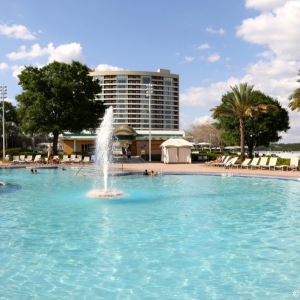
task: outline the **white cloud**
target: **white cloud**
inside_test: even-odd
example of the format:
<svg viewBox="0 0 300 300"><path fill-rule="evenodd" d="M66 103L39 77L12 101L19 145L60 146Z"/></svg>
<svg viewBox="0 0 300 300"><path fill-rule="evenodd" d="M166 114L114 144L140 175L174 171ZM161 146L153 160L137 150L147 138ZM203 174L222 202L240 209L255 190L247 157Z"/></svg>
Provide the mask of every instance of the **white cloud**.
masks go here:
<svg viewBox="0 0 300 300"><path fill-rule="evenodd" d="M35 37L25 26L21 25L14 25L10 26L4 25L0 25L0 34L8 36L10 38L19 39L30 40L34 40L35 38Z"/></svg>
<svg viewBox="0 0 300 300"><path fill-rule="evenodd" d="M276 55L284 59L300 59L300 54L299 50L300 44L300 1L288 1L284 6L276 9L271 13L263 13L257 17L244 20L241 25L237 28L237 35L247 41L255 44L268 46Z"/></svg>
<svg viewBox="0 0 300 300"><path fill-rule="evenodd" d="M81 45L77 43L73 43L64 45L61 45L56 48L53 45L53 43L49 43L46 48L41 48L39 44L35 44L27 51L26 45L21 46L18 52L13 52L6 55L10 60L33 59L38 57L47 56L48 54L48 62L56 61L61 62L69 63L73 60L84 62L84 57L82 53L82 49Z"/></svg>
<svg viewBox="0 0 300 300"><path fill-rule="evenodd" d="M247 8L252 8L257 9L262 11L271 10L275 9L275 8L283 6L286 3L291 0L246 0L246 4L245 4Z"/></svg>
<svg viewBox="0 0 300 300"><path fill-rule="evenodd" d="M22 72L22 69L23 71L25 67L23 65L21 66L15 65L10 68L13 70L13 77L14 77L18 79L18 75Z"/></svg>
<svg viewBox="0 0 300 300"><path fill-rule="evenodd" d="M207 27L206 30L208 32L214 34L221 34L221 35L225 34L225 30L221 28L218 30L216 30L211 27Z"/></svg>
<svg viewBox="0 0 300 300"><path fill-rule="evenodd" d="M24 45L20 47L18 52L13 52L6 55L9 59L15 61L15 60L26 59L32 59L38 57L44 56L45 55L49 55L54 49L53 45L52 43L48 45L47 48L42 48L38 45L40 44L35 44L32 46L28 52L27 49Z"/></svg>
<svg viewBox="0 0 300 300"><path fill-rule="evenodd" d="M201 107L205 107L209 109L220 104L221 100L223 94L230 90L230 86L237 84L241 81L235 78L229 78L227 81L214 83L207 87L192 87L186 90L184 93L180 94L180 101L183 105L190 106Z"/></svg>
<svg viewBox="0 0 300 300"><path fill-rule="evenodd" d="M205 43L199 46L198 47L199 50L209 49L210 47L208 43Z"/></svg>
<svg viewBox="0 0 300 300"><path fill-rule="evenodd" d="M212 54L208 56L208 61L213 62L215 62L219 60L220 59L220 55L216 53Z"/></svg>
<svg viewBox="0 0 300 300"><path fill-rule="evenodd" d="M9 68L9 66L5 63L0 63L0 70L5 70Z"/></svg>
<svg viewBox="0 0 300 300"><path fill-rule="evenodd" d="M212 123L216 121L209 115L205 115L207 116L203 116L199 118L196 118L193 122L194 125L199 125L203 124Z"/></svg>
<svg viewBox="0 0 300 300"><path fill-rule="evenodd" d="M189 57L187 55L184 59L186 62L190 62L194 60L194 57Z"/></svg>
<svg viewBox="0 0 300 300"><path fill-rule="evenodd" d="M269 59L273 59L274 57L274 53L271 51L266 51L259 53L255 56L259 57L263 57Z"/></svg>
<svg viewBox="0 0 300 300"><path fill-rule="evenodd" d="M249 65L246 70L247 73L241 81L244 82L248 82L254 85L256 89L260 90L264 93L278 99L283 106L287 106L289 101L288 100L288 96L297 88L299 88L299 83L297 83L297 78L298 72L300 68L300 62L292 61L287 61L279 59L274 59L274 60L267 62L260 61L254 64Z"/></svg>
<svg viewBox="0 0 300 300"><path fill-rule="evenodd" d="M106 64L99 64L95 69L95 71L121 71L125 69L119 67Z"/></svg>
<svg viewBox="0 0 300 300"><path fill-rule="evenodd" d="M77 61L84 62L85 57L84 56L82 52L82 48L80 44L78 43L71 43L69 44L61 45L56 48L54 48L50 55L48 59L48 62L56 61L61 62L70 63L73 61Z"/></svg>

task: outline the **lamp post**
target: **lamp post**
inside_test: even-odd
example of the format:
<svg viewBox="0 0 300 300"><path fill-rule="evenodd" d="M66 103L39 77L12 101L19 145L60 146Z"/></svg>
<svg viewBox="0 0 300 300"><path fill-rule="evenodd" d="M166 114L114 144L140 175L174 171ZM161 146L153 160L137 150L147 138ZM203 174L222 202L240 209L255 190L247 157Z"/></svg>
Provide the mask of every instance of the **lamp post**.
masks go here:
<svg viewBox="0 0 300 300"><path fill-rule="evenodd" d="M5 123L4 106L4 100L6 99L7 93L7 86L3 85L1 86L0 87L0 98L2 101L2 117L3 133L3 161L5 158Z"/></svg>
<svg viewBox="0 0 300 300"><path fill-rule="evenodd" d="M151 95L153 92L153 85L149 83L150 84L146 85L146 96L150 97L149 98L149 162L151 162Z"/></svg>

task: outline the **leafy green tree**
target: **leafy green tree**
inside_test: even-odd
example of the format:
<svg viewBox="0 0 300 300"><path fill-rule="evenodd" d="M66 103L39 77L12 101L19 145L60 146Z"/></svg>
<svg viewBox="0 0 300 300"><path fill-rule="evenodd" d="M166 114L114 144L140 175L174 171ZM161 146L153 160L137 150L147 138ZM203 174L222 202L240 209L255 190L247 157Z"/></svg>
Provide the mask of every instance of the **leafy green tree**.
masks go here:
<svg viewBox="0 0 300 300"><path fill-rule="evenodd" d="M245 117L245 145L248 145L249 156L252 157L254 147L263 146L267 147L272 143L278 142L281 138L278 132L286 132L289 128L289 118L288 111L282 107L278 101L266 95L259 91L253 91L257 94L254 98L254 102L263 102L273 107L277 107L277 109L270 110L268 113L259 113L252 117ZM225 132L222 137L229 143L232 144L238 143L240 139L239 126L239 122L238 117L234 116L231 117L223 116L217 118L218 122L215 124L219 128L223 128Z"/></svg>
<svg viewBox="0 0 300 300"><path fill-rule="evenodd" d="M258 99L257 93L253 90L254 86L246 83L242 83L238 86L231 87L231 91L222 96L222 104L212 109L213 112L212 117L216 119L222 117L232 117L234 116L238 118L238 123L240 139L241 155L242 162L244 160L245 154L245 119L248 117L256 117L260 113L266 113L273 109L274 110L278 109L274 105L269 105L262 99Z"/></svg>
<svg viewBox="0 0 300 300"><path fill-rule="evenodd" d="M6 101L4 101L4 107L5 133L6 147L8 147L8 139L14 136L14 137L18 136L19 132L19 126L18 128L19 123L17 115L17 111L15 106L10 102ZM3 104L3 102L0 102L0 108L1 106L0 113L1 119L2 121L3 114L2 110ZM1 120L1 126L0 124L1 132L1 136L3 132L3 124ZM3 141L3 139L0 140Z"/></svg>
<svg viewBox="0 0 300 300"><path fill-rule="evenodd" d="M74 61L70 64L55 62L51 63L41 68L30 66L26 66L19 76L19 85L22 86L23 92L15 97L19 103L18 114L21 121L22 130L28 134L38 133L53 134L53 153L57 154L58 135L66 131L77 132L84 130L94 131L98 126L100 119L103 115L105 108L102 102L95 100L95 95L101 92L101 88L98 80L94 80L89 74L89 68L79 62Z"/></svg>
<svg viewBox="0 0 300 300"><path fill-rule="evenodd" d="M298 109L296 110L300 111L300 88L296 89L289 97L289 100L292 100L289 105L289 107L293 110ZM298 79L297 82L300 82L300 79ZM298 75L300 75L300 70L299 73Z"/></svg>

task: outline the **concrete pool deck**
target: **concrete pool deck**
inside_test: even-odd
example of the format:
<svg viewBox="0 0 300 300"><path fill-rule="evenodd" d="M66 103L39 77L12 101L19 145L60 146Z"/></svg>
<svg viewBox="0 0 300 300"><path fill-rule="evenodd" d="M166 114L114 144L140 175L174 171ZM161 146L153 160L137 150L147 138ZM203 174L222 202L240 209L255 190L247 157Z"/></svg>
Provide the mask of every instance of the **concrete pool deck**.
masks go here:
<svg viewBox="0 0 300 300"><path fill-rule="evenodd" d="M145 169L147 169L149 173L150 171L159 172L166 173L164 172L173 173L214 173L248 175L264 176L279 177L287 177L300 178L300 172L298 171L266 170L252 169L244 169L217 167L212 166L208 166L203 163L181 164L166 164L158 162L154 162L134 163L135 162L127 163L128 162L122 164L120 163L114 164L113 167L116 170L126 172L144 172Z"/></svg>
<svg viewBox="0 0 300 300"><path fill-rule="evenodd" d="M112 169L117 172L135 172L144 172L146 168L149 172L153 170L154 172L165 173L208 173L246 175L262 176L300 178L300 171L288 171L276 170L244 169L230 168L230 169L222 167L208 166L203 163L181 164L166 164L159 162L146 162L142 161L139 157L133 157L131 162L121 162L115 163L111 165ZM81 164L56 164L52 165L30 164L16 164L12 165L11 162L5 162L0 164L0 168L31 168L35 166L38 168L55 168L63 166L67 168L70 167L74 167L81 168L82 166L85 168L89 168L93 167L93 164L85 164L84 166Z"/></svg>

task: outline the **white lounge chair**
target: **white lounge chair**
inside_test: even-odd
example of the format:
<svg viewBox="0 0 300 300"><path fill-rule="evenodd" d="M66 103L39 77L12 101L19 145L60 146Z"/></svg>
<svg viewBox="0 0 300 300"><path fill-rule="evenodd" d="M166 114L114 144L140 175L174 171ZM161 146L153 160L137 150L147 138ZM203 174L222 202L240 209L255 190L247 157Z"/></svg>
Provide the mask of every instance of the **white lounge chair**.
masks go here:
<svg viewBox="0 0 300 300"><path fill-rule="evenodd" d="M262 165L261 164L260 169L267 169L271 170L272 166L275 171L275 167L277 162L278 157L271 157L269 161L268 165Z"/></svg>
<svg viewBox="0 0 300 300"><path fill-rule="evenodd" d="M71 162L76 163L80 163L82 160L82 156L80 155L76 155L78 156L74 158L73 159L71 154L71 156Z"/></svg>
<svg viewBox="0 0 300 300"><path fill-rule="evenodd" d="M234 157L230 159L224 166L226 168L230 168L234 163L235 165L235 163L239 157Z"/></svg>
<svg viewBox="0 0 300 300"><path fill-rule="evenodd" d="M33 161L32 155L28 155L25 159L25 163L32 163Z"/></svg>
<svg viewBox="0 0 300 300"><path fill-rule="evenodd" d="M20 163L20 157L18 156L13 156L12 164L16 164Z"/></svg>
<svg viewBox="0 0 300 300"><path fill-rule="evenodd" d="M298 170L298 165L299 161L298 157L292 157L290 161L290 164L287 168L287 170L291 170L296 171Z"/></svg>
<svg viewBox="0 0 300 300"><path fill-rule="evenodd" d="M220 166L218 167L223 166L227 163L231 156L226 156L222 162L220 163L215 163L211 165L216 166Z"/></svg>
<svg viewBox="0 0 300 300"><path fill-rule="evenodd" d="M63 155L63 157L61 161L61 163L70 163L70 157L69 159L68 155Z"/></svg>
<svg viewBox="0 0 300 300"><path fill-rule="evenodd" d="M41 161L41 155L36 155L34 159L34 163L40 163Z"/></svg>
<svg viewBox="0 0 300 300"><path fill-rule="evenodd" d="M268 165L267 164L268 157L261 157L259 163L255 165L251 166L251 169L256 169L254 168L261 169L261 165L262 166Z"/></svg>
<svg viewBox="0 0 300 300"><path fill-rule="evenodd" d="M90 157L89 156L85 156L82 161L83 164L87 163L91 163Z"/></svg>
<svg viewBox="0 0 300 300"><path fill-rule="evenodd" d="M251 160L250 158L246 158L241 164L233 164L232 163L231 168L237 167L235 168L240 168L247 167L247 166Z"/></svg>
<svg viewBox="0 0 300 300"><path fill-rule="evenodd" d="M23 163L24 165L25 161L25 155L20 155L19 159L19 163Z"/></svg>
<svg viewBox="0 0 300 300"><path fill-rule="evenodd" d="M256 166L257 165L259 161L259 157L256 157L252 159L251 163L244 167L248 168L246 169L252 168L252 166Z"/></svg>
<svg viewBox="0 0 300 300"><path fill-rule="evenodd" d="M70 157L70 163L73 163L75 161L76 157L76 155L72 154Z"/></svg>

